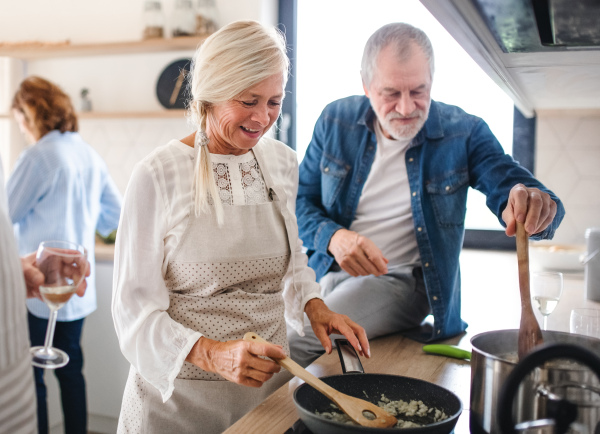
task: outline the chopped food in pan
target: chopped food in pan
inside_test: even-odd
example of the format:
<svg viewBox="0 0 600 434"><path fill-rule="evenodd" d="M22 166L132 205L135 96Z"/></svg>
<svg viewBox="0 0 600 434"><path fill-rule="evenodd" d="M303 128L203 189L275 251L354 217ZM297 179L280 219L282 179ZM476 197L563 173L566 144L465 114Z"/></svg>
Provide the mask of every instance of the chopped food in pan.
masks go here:
<svg viewBox="0 0 600 434"><path fill-rule="evenodd" d="M404 428L421 427L433 423L447 419L449 417L443 411L433 407L429 407L421 401L412 400L408 402L401 400L392 401L384 395L382 395L377 405L398 419L398 423L393 428ZM327 412L320 412L316 411L316 414L336 422L352 424L357 425L346 414L342 412L332 402L331 406L334 410Z"/></svg>

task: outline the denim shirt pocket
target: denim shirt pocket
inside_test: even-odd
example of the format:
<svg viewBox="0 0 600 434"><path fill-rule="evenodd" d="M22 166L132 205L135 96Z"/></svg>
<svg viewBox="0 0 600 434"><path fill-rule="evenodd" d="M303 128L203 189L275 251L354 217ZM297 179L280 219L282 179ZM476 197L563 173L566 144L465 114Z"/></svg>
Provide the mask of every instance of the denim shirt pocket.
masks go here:
<svg viewBox="0 0 600 434"><path fill-rule="evenodd" d="M431 199L434 212L439 225L447 227L450 226L460 226L464 225L466 210L466 202L469 182L468 171L465 169L460 171L454 171L441 178L432 180L426 183L426 190Z"/></svg>
<svg viewBox="0 0 600 434"><path fill-rule="evenodd" d="M323 205L328 208L332 206L336 200L340 192L345 179L348 174L350 167L343 162L327 154L324 154L321 160L320 166L321 176L321 192Z"/></svg>

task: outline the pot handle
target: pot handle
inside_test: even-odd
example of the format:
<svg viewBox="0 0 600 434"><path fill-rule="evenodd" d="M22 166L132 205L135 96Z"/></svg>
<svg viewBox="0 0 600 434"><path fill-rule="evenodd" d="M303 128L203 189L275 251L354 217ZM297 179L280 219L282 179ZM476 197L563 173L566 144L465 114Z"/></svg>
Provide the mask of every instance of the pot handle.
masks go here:
<svg viewBox="0 0 600 434"><path fill-rule="evenodd" d="M334 339L342 367L343 374L350 373L364 373L364 370L360 360L355 350L352 346L347 339Z"/></svg>
<svg viewBox="0 0 600 434"><path fill-rule="evenodd" d="M580 346L569 344L547 344L538 346L518 363L509 375L506 381L502 386L499 397L498 420L501 432L505 434L517 434L512 413L514 398L523 379L533 370L547 361L555 359L570 359L582 363L591 369L600 380L600 358L590 351ZM570 425L577 417L577 406L566 399L548 401L549 419L554 420L555 432L559 434L566 433Z"/></svg>

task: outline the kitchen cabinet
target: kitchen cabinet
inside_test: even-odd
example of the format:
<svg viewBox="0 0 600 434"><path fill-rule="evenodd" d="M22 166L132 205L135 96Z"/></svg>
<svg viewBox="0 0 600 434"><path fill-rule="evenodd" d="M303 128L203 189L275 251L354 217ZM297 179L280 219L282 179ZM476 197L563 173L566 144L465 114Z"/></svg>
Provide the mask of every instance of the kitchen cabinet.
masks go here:
<svg viewBox="0 0 600 434"><path fill-rule="evenodd" d="M96 265L97 310L86 318L82 340L82 346L85 358L84 373L86 379L88 406L88 431L99 433L115 433L125 384L129 370L129 364L120 351L118 340L114 330L111 311L112 295L113 258L109 256L103 259L97 258Z"/></svg>
<svg viewBox="0 0 600 434"><path fill-rule="evenodd" d="M81 343L84 354L84 375L86 380L88 413L88 431L96 433L115 433L125 384L129 370L129 364L120 351L117 337L114 331L111 312L112 290L113 260L114 245L96 244L96 271L97 309L85 319ZM50 426L50 434L59 434L63 432L62 413L60 405L58 383L53 373L47 373L45 377L48 393L48 410Z"/></svg>

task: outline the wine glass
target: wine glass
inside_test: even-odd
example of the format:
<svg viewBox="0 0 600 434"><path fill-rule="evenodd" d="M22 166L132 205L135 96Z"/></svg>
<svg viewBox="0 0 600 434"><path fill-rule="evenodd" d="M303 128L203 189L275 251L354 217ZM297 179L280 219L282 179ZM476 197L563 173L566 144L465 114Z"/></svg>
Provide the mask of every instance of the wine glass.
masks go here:
<svg viewBox="0 0 600 434"><path fill-rule="evenodd" d="M37 267L44 275L45 281L39 288L42 299L50 309L50 314L46 333L44 346L35 346L30 349L33 365L40 368L55 369L66 365L70 359L65 352L51 346L54 334L58 310L70 299L85 276L87 261L85 248L78 244L65 241L43 241L39 246L36 256Z"/></svg>
<svg viewBox="0 0 600 434"><path fill-rule="evenodd" d="M600 310L588 308L576 308L571 311L570 320L570 332L593 337L600 338Z"/></svg>
<svg viewBox="0 0 600 434"><path fill-rule="evenodd" d="M532 272L530 285L532 298L543 317L543 330L547 330L547 318L555 309L561 297L563 289L563 274L559 272L540 272Z"/></svg>

